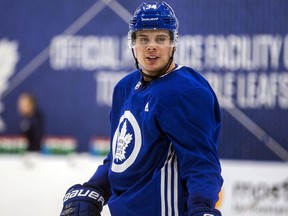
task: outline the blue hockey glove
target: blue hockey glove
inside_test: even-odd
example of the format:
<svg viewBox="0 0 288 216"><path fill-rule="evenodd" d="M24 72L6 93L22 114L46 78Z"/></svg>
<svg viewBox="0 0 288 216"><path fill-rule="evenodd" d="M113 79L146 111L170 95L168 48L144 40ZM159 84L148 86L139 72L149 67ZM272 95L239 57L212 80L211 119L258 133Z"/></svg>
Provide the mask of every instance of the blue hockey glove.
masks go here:
<svg viewBox="0 0 288 216"><path fill-rule="evenodd" d="M211 209L203 207L204 208L197 208L191 212L190 211L190 216L221 216L221 212L219 210L215 209Z"/></svg>
<svg viewBox="0 0 288 216"><path fill-rule="evenodd" d="M103 197L99 191L89 185L85 185L84 183L84 186L78 184L71 187L67 190L66 194L63 199L63 207L60 216L100 216L105 201Z"/></svg>

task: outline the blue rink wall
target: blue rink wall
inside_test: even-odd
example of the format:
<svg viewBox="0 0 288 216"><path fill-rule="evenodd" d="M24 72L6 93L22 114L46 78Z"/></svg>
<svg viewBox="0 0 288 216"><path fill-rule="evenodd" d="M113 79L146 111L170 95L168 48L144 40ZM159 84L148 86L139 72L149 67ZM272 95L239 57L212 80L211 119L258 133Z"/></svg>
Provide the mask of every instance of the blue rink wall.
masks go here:
<svg viewBox="0 0 288 216"><path fill-rule="evenodd" d="M132 56L127 44L128 21L135 9L142 1L121 0L116 1L92 0L83 1L73 0L52 0L32 1L0 0L0 136L17 136L19 131L19 117L16 107L17 98L22 91L30 91L36 95L41 109L45 116L45 136L73 139L74 146L78 152L97 152L94 147L99 143L101 152L109 134L109 114L113 87L120 78L135 69ZM196 69L208 79L218 96L221 106L223 125L219 141L219 152L221 159L234 159L272 161L288 161L288 138L287 134L288 106L288 6L287 0L243 0L239 1L227 0L218 1L212 0L176 0L166 0L174 9L179 21L179 42L175 58L177 63L188 65Z"/></svg>

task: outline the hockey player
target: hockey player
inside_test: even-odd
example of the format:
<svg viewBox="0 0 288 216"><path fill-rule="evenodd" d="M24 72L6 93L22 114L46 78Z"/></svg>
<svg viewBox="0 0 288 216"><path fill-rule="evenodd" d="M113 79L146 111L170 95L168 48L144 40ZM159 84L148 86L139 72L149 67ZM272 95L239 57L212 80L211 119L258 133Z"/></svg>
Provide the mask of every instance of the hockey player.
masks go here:
<svg viewBox="0 0 288 216"><path fill-rule="evenodd" d="M136 64L137 70L126 76L115 86L111 114L111 150L107 157L89 181L81 185L75 185L68 190L64 198L64 205L60 216L100 216L103 205L108 204L112 216L218 216L222 215L215 207L222 184L221 169L217 152L217 141L221 122L219 106L215 94L205 79L198 73L189 67L178 65L173 61L173 55L176 49L178 34L178 21L171 7L165 2L159 3L142 3L135 12L129 23L129 41Z"/></svg>

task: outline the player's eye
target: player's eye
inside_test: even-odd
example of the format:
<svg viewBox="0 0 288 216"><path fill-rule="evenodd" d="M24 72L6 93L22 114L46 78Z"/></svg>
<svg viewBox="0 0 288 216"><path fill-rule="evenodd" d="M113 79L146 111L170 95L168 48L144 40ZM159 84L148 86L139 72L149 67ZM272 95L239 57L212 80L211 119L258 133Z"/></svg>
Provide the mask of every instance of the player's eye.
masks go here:
<svg viewBox="0 0 288 216"><path fill-rule="evenodd" d="M149 39L148 37L140 37L139 39L138 37L138 41L141 45L145 45L148 44L150 40Z"/></svg>
<svg viewBox="0 0 288 216"><path fill-rule="evenodd" d="M160 36L156 38L156 43L160 45L163 45L164 44L169 40L168 37L164 36Z"/></svg>

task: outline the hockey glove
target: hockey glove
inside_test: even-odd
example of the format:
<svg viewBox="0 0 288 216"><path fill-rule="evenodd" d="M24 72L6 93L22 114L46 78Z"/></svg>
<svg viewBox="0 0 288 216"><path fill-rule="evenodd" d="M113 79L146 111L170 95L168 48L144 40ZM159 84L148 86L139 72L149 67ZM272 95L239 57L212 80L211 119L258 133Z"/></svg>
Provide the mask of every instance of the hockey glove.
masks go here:
<svg viewBox="0 0 288 216"><path fill-rule="evenodd" d="M211 209L203 207L204 208L200 207L202 208L197 208L191 212L190 211L190 216L221 216L221 212L219 210L215 209Z"/></svg>
<svg viewBox="0 0 288 216"><path fill-rule="evenodd" d="M100 192L94 188L87 184L84 186L77 184L68 189L63 199L63 207L60 216L100 216L105 201Z"/></svg>

